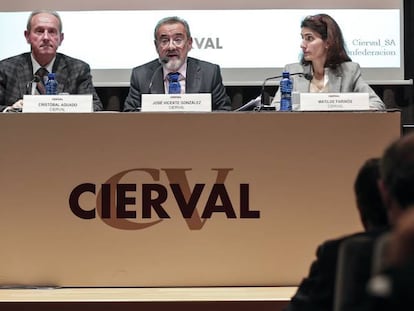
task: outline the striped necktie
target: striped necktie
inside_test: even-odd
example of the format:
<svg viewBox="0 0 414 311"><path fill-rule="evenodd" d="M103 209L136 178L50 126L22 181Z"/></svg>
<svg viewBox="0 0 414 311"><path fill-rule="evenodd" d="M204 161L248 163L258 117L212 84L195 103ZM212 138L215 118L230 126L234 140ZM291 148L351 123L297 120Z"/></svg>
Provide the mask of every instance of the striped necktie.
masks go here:
<svg viewBox="0 0 414 311"><path fill-rule="evenodd" d="M45 79L47 76L49 72L48 71L46 68L41 67L36 71L35 75L39 76L40 80L41 81L37 82L36 88L38 93L39 94L41 95L46 94L45 83Z"/></svg>
<svg viewBox="0 0 414 311"><path fill-rule="evenodd" d="M177 72L173 73L169 73L168 75L169 85L169 94L180 94L181 92L181 86L178 79L180 74Z"/></svg>

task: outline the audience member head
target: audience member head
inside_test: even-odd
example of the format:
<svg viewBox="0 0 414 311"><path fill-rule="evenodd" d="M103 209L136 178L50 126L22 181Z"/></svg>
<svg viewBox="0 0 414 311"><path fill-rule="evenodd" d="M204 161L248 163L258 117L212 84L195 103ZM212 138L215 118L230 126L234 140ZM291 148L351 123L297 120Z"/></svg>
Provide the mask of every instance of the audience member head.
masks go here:
<svg viewBox="0 0 414 311"><path fill-rule="evenodd" d="M307 16L301 23L301 31L302 41L301 46L303 53L301 61L302 64L310 64L314 62L323 62L324 67L335 68L342 63L351 60L346 51L345 46L345 42L340 28L336 21L330 16L326 14L316 14L318 15Z"/></svg>
<svg viewBox="0 0 414 311"><path fill-rule="evenodd" d="M38 11L33 11L28 18L27 27L24 33L26 40L30 45L33 56L38 63L42 66L49 64L56 55L56 51L61 44L64 38L62 31L62 24L60 16L57 12L40 10Z"/></svg>
<svg viewBox="0 0 414 311"><path fill-rule="evenodd" d="M183 19L176 16L162 18L157 24L154 31L154 43L161 62L169 61L165 65L168 70L172 71L176 71L183 65L187 58L188 53L192 48L192 39L188 23Z"/></svg>
<svg viewBox="0 0 414 311"><path fill-rule="evenodd" d="M388 225L388 220L385 206L382 201L378 186L378 182L380 178L380 158L371 158L364 162L358 173L354 183L354 190L356 198L356 201L362 224L366 230L370 230L385 227Z"/></svg>
<svg viewBox="0 0 414 311"><path fill-rule="evenodd" d="M414 205L414 134L410 134L402 137L391 144L386 149L381 160L381 179L379 185L384 202L388 210L389 220L392 225L394 225L404 210Z"/></svg>

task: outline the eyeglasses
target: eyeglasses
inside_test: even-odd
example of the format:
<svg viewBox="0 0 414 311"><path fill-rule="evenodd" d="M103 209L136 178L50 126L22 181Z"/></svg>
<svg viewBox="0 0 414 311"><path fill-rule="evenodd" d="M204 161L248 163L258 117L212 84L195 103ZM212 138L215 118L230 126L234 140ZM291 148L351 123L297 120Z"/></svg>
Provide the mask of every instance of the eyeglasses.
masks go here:
<svg viewBox="0 0 414 311"><path fill-rule="evenodd" d="M180 37L175 37L177 38L162 38L158 40L158 43L160 47L164 48L170 45L171 41L175 47L181 47L185 44L186 40L185 39Z"/></svg>

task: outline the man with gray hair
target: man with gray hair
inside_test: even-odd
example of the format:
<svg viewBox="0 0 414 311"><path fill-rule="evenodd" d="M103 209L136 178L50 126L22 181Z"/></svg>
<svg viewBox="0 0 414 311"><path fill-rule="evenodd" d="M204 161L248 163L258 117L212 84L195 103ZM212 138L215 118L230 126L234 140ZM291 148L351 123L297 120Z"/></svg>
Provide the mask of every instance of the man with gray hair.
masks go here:
<svg viewBox="0 0 414 311"><path fill-rule="evenodd" d="M95 111L102 110L103 106L96 92L92 82L92 78L89 65L82 61L57 52L58 47L60 46L64 38L61 19L58 13L53 11L41 11L33 11L28 18L27 27L24 33L27 42L31 48L31 52L25 53L5 59L0 62L0 111L21 111L23 104L23 95L33 93L31 86L33 82L41 83L41 81L49 73L55 73L56 79L58 83L58 92L72 94L93 94L93 107Z"/></svg>
<svg viewBox="0 0 414 311"><path fill-rule="evenodd" d="M212 110L222 110L226 111L231 110L231 104L230 99L227 95L222 80L220 69L218 65L187 56L192 47L192 38L188 23L181 18L174 16L161 19L157 24L154 31L154 43L159 58L137 67L132 70L129 93L125 101L123 111L128 112L141 111L141 94L188 93L211 93L212 99Z"/></svg>

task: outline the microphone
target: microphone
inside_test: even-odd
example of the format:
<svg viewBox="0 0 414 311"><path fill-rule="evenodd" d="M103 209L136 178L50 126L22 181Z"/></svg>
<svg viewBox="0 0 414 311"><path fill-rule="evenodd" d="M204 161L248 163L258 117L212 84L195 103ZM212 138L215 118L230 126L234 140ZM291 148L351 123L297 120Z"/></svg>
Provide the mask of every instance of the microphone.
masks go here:
<svg viewBox="0 0 414 311"><path fill-rule="evenodd" d="M163 57L159 59L160 64L154 71L151 77L149 85L149 92L151 95L151 90L154 80L155 76L159 70L160 70L164 67L162 66L166 64L169 62L169 58L167 57Z"/></svg>
<svg viewBox="0 0 414 311"><path fill-rule="evenodd" d="M303 68L305 69L303 73L303 74L305 78L305 79L309 80L309 81L313 79L313 75L311 66L307 66Z"/></svg>
<svg viewBox="0 0 414 311"><path fill-rule="evenodd" d="M35 93L35 85L32 83L37 83L41 81L41 77L35 74L32 79L31 81L27 82L26 87L26 94L30 95L34 95Z"/></svg>
<svg viewBox="0 0 414 311"><path fill-rule="evenodd" d="M276 75L278 76L269 77L264 80L262 84L261 91L261 105L260 109L265 106L265 86L267 81L276 79L281 78L284 76L282 75ZM290 76L299 75L303 75L307 80L311 80L312 79L312 75L310 73L306 73L302 71L303 72L300 72L290 73Z"/></svg>

